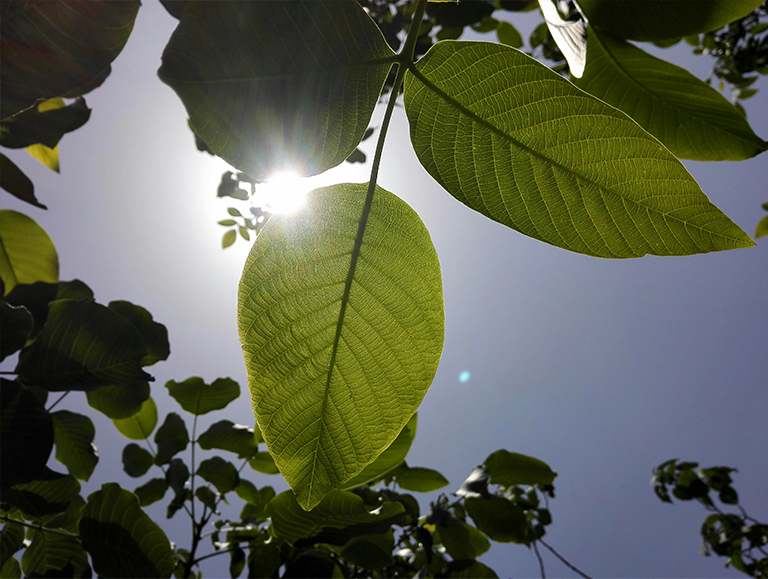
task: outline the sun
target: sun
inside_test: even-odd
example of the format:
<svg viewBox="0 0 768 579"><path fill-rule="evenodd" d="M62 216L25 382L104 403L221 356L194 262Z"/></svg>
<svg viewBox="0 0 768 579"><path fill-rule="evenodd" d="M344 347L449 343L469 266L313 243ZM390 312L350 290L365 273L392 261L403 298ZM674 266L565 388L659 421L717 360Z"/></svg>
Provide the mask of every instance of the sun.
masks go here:
<svg viewBox="0 0 768 579"><path fill-rule="evenodd" d="M298 210L304 205L307 193L308 185L306 181L293 172L286 171L272 174L262 183L256 186L254 205L259 206L273 214L289 214Z"/></svg>

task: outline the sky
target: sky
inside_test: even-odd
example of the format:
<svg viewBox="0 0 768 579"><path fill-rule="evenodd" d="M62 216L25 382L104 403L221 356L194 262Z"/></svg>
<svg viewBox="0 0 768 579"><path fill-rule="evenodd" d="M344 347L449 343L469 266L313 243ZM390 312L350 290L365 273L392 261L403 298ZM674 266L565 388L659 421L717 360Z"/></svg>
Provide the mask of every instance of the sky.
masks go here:
<svg viewBox="0 0 768 579"><path fill-rule="evenodd" d="M687 257L603 260L561 250L523 236L468 209L442 190L418 163L408 141L408 127L402 108L397 108L385 146L379 184L411 204L428 227L440 258L444 283L446 338L440 368L420 408L418 431L407 463L439 470L452 482L444 491L455 491L473 467L499 448L539 457L559 473L547 542L592 577L737 577L717 558L700 556L699 528L707 513L697 503L661 504L649 484L652 468L670 457L739 468L734 480L742 504L753 517L768 521L768 497L765 492L768 391L768 296L768 242L759 240L755 248ZM241 239L222 251L220 221L231 203L214 196L225 162L196 151L181 101L156 76L163 48L177 22L156 2L146 1L140 10L134 31L105 84L85 97L93 111L89 122L60 142L61 175L49 171L22 151L4 151L34 182L45 212L2 194L2 208L19 210L33 217L49 234L58 248L62 279L82 278L102 303L123 298L143 306L168 328L172 352L168 361L149 368L156 378L151 391L161 414L181 410L162 388L166 381L201 375L208 382L225 375L239 381L244 394L222 414L202 419L198 431L223 417L246 426L254 424L236 326L237 285L249 246ZM768 155L737 163L685 163L712 201L751 235L764 212L759 206L767 200ZM101 460L83 495L114 479L130 490L140 483L123 474L119 455L125 442L108 419L88 411L82 395L71 394L58 407L86 413L94 419ZM501 576L536 577L539 572L535 555L523 546L495 544L481 559ZM745 104L754 131L768 138L768 83L760 81L761 92ZM317 184L367 181L370 165L342 165L319 178ZM691 57L689 46L660 53L705 78L712 61ZM188 547L189 528L181 513L164 526L172 540ZM575 574L543 551L548 577L571 577ZM287 488L279 476L249 475L255 484ZM165 502L148 509L157 520L164 520ZM437 493L423 495L422 512ZM374 138L362 145L372 158ZM203 568L207 576L216 576L213 564Z"/></svg>

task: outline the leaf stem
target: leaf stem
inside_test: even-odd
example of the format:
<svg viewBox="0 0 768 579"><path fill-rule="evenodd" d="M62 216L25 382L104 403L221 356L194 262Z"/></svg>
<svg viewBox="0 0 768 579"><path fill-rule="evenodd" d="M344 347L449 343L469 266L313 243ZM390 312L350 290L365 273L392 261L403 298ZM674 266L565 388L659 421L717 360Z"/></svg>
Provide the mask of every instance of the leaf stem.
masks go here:
<svg viewBox="0 0 768 579"><path fill-rule="evenodd" d="M544 539L539 538L538 541L560 560L564 564L569 568L585 579L591 579L590 577L581 571L573 565L562 556L552 547L543 540Z"/></svg>
<svg viewBox="0 0 768 579"><path fill-rule="evenodd" d="M35 525L14 519L6 515L0 515L0 520L5 521L3 522L17 524L24 527L42 532L44 532L61 535L63 536L79 538L79 535L60 530L45 527L41 524Z"/></svg>
<svg viewBox="0 0 768 579"><path fill-rule="evenodd" d="M54 402L52 404L46 411L51 412L56 405L68 395L70 391L66 391Z"/></svg>

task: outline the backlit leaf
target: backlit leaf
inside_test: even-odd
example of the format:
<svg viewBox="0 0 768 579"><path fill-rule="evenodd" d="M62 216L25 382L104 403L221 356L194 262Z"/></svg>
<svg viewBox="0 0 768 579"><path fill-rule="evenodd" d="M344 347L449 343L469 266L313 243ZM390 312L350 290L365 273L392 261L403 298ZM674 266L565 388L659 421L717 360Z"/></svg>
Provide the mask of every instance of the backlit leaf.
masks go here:
<svg viewBox="0 0 768 579"><path fill-rule="evenodd" d="M139 383L116 386L105 386L86 392L88 403L91 407L101 412L111 419L119 419L128 418L138 413L141 409L142 405L150 396L150 388L148 382L139 382Z"/></svg>
<svg viewBox="0 0 768 579"><path fill-rule="evenodd" d="M154 400L150 397L143 402L138 413L123 419L114 419L113 421L118 431L131 440L142 440L146 439L150 436L156 425L158 420L157 409Z"/></svg>
<svg viewBox="0 0 768 579"><path fill-rule="evenodd" d="M164 325L153 320L152 314L142 307L127 301L121 300L109 302L108 307L128 320L140 333L147 350L147 354L141 361L142 366L152 365L159 361L167 359L170 354L170 348L167 329Z"/></svg>
<svg viewBox="0 0 768 579"><path fill-rule="evenodd" d="M0 135L0 145L11 148L27 147L38 143L50 148L55 148L63 135L80 127L89 119L91 110L87 108L84 98L78 98L68 106L62 99L56 98L42 103L3 121L4 130ZM53 101L54 106L50 106Z"/></svg>
<svg viewBox="0 0 768 579"><path fill-rule="evenodd" d="M186 411L195 415L202 415L214 410L224 409L230 402L238 397L240 393L240 388L236 381L229 378L219 378L209 385L204 382L202 378L192 377L182 382L168 381L165 385L169 393L182 407Z"/></svg>
<svg viewBox="0 0 768 579"><path fill-rule="evenodd" d="M434 45L405 79L405 104L414 148L422 165L454 197L483 214L522 233L563 248L600 257L638 257L649 253L659 255L679 255L752 246L754 242L707 199L694 179L669 151L625 114L582 91L545 66L517 50L497 44L470 42L445 42Z"/></svg>
<svg viewBox="0 0 768 579"><path fill-rule="evenodd" d="M35 144L27 147L26 148L30 155L45 166L58 173L60 169L58 147L50 148L40 144Z"/></svg>
<svg viewBox="0 0 768 579"><path fill-rule="evenodd" d="M146 483L136 488L133 492L139 497L140 506L147 506L161 500L164 496L168 488L168 484L164 478L153 478Z"/></svg>
<svg viewBox="0 0 768 579"><path fill-rule="evenodd" d="M246 458L250 457L256 453L260 439L260 434L256 434L252 428L241 425L237 425L228 420L223 420L213 424L204 433L199 436L197 441L201 448L205 450L216 449L226 450L238 454L239 457Z"/></svg>
<svg viewBox="0 0 768 579"><path fill-rule="evenodd" d="M57 283L59 268L57 252L48 234L31 218L21 213L11 210L0 210L0 277L4 283L6 296L18 284L32 284L36 282Z"/></svg>
<svg viewBox="0 0 768 579"><path fill-rule="evenodd" d="M469 497L465 499L465 508L479 530L480 530L493 540L499 542L510 542L528 544L530 540L530 524L523 509L506 499L493 495L488 498Z"/></svg>
<svg viewBox="0 0 768 579"><path fill-rule="evenodd" d="M97 450L93 442L95 435L95 428L91 419L86 416L65 410L60 410L52 414L54 429L54 438L56 449L56 459L67 467L70 473L77 478L84 481L88 481L99 459Z"/></svg>
<svg viewBox="0 0 768 579"><path fill-rule="evenodd" d="M3 492L3 501L11 506L19 509L31 518L37 518L66 511L73 497L77 496L81 488L80 484L72 475L60 473L44 467L31 482L17 485Z"/></svg>
<svg viewBox="0 0 768 579"><path fill-rule="evenodd" d="M403 472L399 472L396 477L397 484L403 489L418 492L430 492L442 488L450 483L443 475L436 471L431 469L420 467L406 468Z"/></svg>
<svg viewBox="0 0 768 579"><path fill-rule="evenodd" d="M393 195L377 186L348 294L345 290L367 188L365 184L342 184L310 192L304 209L291 215L273 215L249 254L240 283L238 321L256 419L270 453L304 508L311 509L329 491L357 475L393 442L416 409L432 381L443 345L443 312L441 276L437 256L427 231L415 212Z"/></svg>
<svg viewBox="0 0 768 579"><path fill-rule="evenodd" d="M557 475L547 464L536 458L500 449L488 456L484 462L490 476L490 483L500 485L504 487L511 487L517 485L538 485L542 487L546 485L551 485Z"/></svg>
<svg viewBox="0 0 768 579"><path fill-rule="evenodd" d="M39 202L34 193L34 185L30 179L23 173L19 167L3 154L0 154L0 187L12 195L21 200L43 209L47 209L47 207Z"/></svg>

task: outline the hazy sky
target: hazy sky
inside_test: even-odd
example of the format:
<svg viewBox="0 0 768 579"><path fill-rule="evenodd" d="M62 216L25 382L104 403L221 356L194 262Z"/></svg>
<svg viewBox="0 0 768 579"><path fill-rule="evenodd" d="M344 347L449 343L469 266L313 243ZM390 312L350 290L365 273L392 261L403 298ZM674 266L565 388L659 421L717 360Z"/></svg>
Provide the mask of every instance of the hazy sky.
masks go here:
<svg viewBox="0 0 768 579"><path fill-rule="evenodd" d="M412 205L430 230L443 268L446 314L446 341L441 366L419 412L419 427L408 464L439 469L457 488L472 468L499 447L537 457L559 472L547 541L588 574L597 577L741 577L717 559L699 556L699 528L707 513L698 504L660 504L649 485L652 467L672 457L737 468L735 486L746 509L759 520L768 520L766 477L768 339L768 241L750 249L688 257L608 261L575 254L531 240L468 209L443 191L419 165L408 143L407 122L401 109L397 109L385 150L379 183ZM208 381L227 375L247 386L236 328L236 288L248 248L242 240L223 252L220 243L228 202L216 199L215 190L226 164L196 151L181 101L156 76L162 50L176 23L154 0L141 7L133 34L104 85L86 97L93 112L88 124L61 140L61 175L46 170L23 151L5 152L34 180L38 198L50 208L44 212L2 194L2 206L26 212L47 230L60 252L61 278L86 280L102 303L123 298L143 306L169 328L171 359L150 368L156 379L152 391L161 413L181 410L165 393L164 382L199 375ZM685 163L713 201L750 235L764 213L759 204L768 201L768 155L740 163ZM130 490L139 483L121 473L120 453L124 442L109 421L96 417L97 441L102 459L84 494L115 478ZM482 559L502 576L538 576L536 557L523 546L495 544ZM751 125L760 136L768 138L768 83L760 82L761 93L746 103ZM366 182L370 165L343 165L324 180ZM252 426L253 418L246 392L225 418ZM168 527L171 538L187 548L189 523L180 512ZM574 575L545 552L549 577ZM248 473L252 482L286 488L279 478ZM84 409L84 395L70 395L59 408ZM711 63L703 57L695 63L695 73L703 77ZM149 511L163 520L166 501ZM373 138L362 147L372 154ZM674 53L688 56L689 46Z"/></svg>

